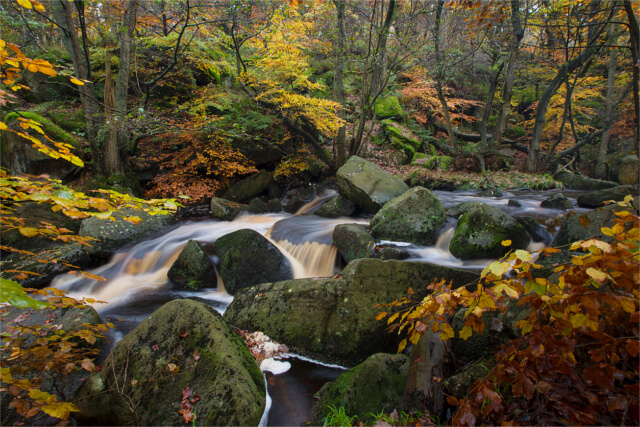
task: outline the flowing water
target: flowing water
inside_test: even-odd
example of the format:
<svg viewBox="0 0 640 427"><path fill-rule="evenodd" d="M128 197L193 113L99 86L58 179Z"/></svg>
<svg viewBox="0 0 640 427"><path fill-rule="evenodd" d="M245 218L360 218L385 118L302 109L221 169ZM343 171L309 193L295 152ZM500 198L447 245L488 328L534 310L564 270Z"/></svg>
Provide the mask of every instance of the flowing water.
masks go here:
<svg viewBox="0 0 640 427"><path fill-rule="evenodd" d="M340 271L337 250L332 244L332 233L336 225L346 223L368 224L370 219L344 217L336 219L321 218L311 214L322 204L336 193L328 192L299 210L296 215L285 214L243 215L230 222L212 220L187 222L180 224L164 234L124 248L105 265L90 272L107 280L98 281L67 275L58 276L51 285L68 292L75 297L89 297L105 303L94 305L102 318L117 324L110 338L112 346L156 309L174 298L200 297L222 314L233 298L224 289L223 283L219 282L217 288L189 291L174 288L166 274L188 240L193 239L210 248L217 238L240 229L252 229L265 236L281 249L292 265L295 278L331 276ZM289 358L291 369L280 374L265 373L272 407L262 420L268 425L299 425L310 417L313 394L326 382L334 379L343 371L340 367L323 365L307 359ZM559 215L559 211L539 208L540 202L556 191L539 192L517 191L505 193L503 198L481 197L474 192L455 193L435 191L445 209L465 201L479 201L499 207L514 216L530 216L541 222ZM451 255L447 249L455 231L455 220L450 220L433 248L397 242L380 242L380 244L401 246L410 253L412 261L423 261L456 267L482 268L493 260L460 261ZM517 208L506 205L509 199L518 200L522 206ZM572 198L575 194L564 192L565 196Z"/></svg>

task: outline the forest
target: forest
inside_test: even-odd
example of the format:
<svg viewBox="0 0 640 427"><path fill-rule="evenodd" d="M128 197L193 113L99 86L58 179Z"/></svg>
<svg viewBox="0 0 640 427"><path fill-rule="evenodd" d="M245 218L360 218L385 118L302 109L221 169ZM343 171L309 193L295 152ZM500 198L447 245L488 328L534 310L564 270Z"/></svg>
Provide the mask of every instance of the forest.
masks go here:
<svg viewBox="0 0 640 427"><path fill-rule="evenodd" d="M638 215L640 128L640 1L632 0L5 0L0 3L0 247L1 425L499 425L637 425L640 421L640 368ZM275 385L297 356L341 370L313 387L298 414L275 419L287 397Z"/></svg>

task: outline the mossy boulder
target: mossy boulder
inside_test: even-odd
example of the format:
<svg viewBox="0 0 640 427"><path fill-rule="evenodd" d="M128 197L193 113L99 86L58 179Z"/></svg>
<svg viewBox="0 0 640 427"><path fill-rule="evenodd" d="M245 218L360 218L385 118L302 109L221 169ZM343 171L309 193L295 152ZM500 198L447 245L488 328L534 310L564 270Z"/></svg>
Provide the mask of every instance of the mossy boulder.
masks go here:
<svg viewBox="0 0 640 427"><path fill-rule="evenodd" d="M522 225L531 237L534 242L543 242L548 245L551 241L553 236L539 223L534 219L530 217L516 217L516 221Z"/></svg>
<svg viewBox="0 0 640 427"><path fill-rule="evenodd" d="M172 215L151 215L146 212L137 210L130 208L123 208L118 212L114 212L111 217L115 220L104 220L94 217L87 218L83 220L79 231L80 236L97 239L86 249L90 256L102 259L108 259L117 251L124 246L154 235L166 229L175 224L176 220ZM122 219L128 216L137 216L141 220L136 224L128 222Z"/></svg>
<svg viewBox="0 0 640 427"><path fill-rule="evenodd" d="M213 197L210 204L212 217L224 221L231 221L239 214L244 211L248 212L250 209L248 205L242 204L221 198Z"/></svg>
<svg viewBox="0 0 640 427"><path fill-rule="evenodd" d="M87 252L85 246L78 244L59 244L40 250L33 256L26 254L14 253L3 259L1 265L4 272L4 277L17 281L24 287L40 287L46 285L50 282L58 275L78 269L84 269L92 264L91 258ZM7 271L17 270L30 273L24 279L16 279L16 273L7 273ZM58 260L53 263L52 260Z"/></svg>
<svg viewBox="0 0 640 427"><path fill-rule="evenodd" d="M467 212L472 208L482 205L482 202L464 202L451 207L447 211L447 215L457 219L461 216Z"/></svg>
<svg viewBox="0 0 640 427"><path fill-rule="evenodd" d="M397 97L391 96L390 97L382 98L377 99L375 103L375 114L377 118L382 119L390 119L392 118L398 120L404 117L404 112Z"/></svg>
<svg viewBox="0 0 640 427"><path fill-rule="evenodd" d="M290 213L295 213L306 204L314 200L323 190L323 188L313 183L312 185L304 186L287 191L284 196L284 211Z"/></svg>
<svg viewBox="0 0 640 427"><path fill-rule="evenodd" d="M347 416L357 416L359 421L366 423L375 422L374 414L383 413L390 413L395 409L401 407L406 377L409 367L409 357L402 354L393 354L379 353L371 356L363 362L342 374L335 380L324 385L316 395L318 400L315 404L311 424L316 425L322 425L324 419L330 412L330 407L338 408L343 407Z"/></svg>
<svg viewBox="0 0 640 427"><path fill-rule="evenodd" d="M637 185L639 182L639 175L640 161L637 155L630 155L622 158L619 163L618 170L618 182L622 185Z"/></svg>
<svg viewBox="0 0 640 427"><path fill-rule="evenodd" d="M409 130L402 126L389 120L384 120L381 124L382 128L391 144L397 148L403 150L408 157L408 159L412 159L415 155L422 147L422 142L417 139Z"/></svg>
<svg viewBox="0 0 640 427"><path fill-rule="evenodd" d="M80 425L180 425L185 424L180 413L183 389L191 388L193 395L199 395L200 399L194 406L197 414L196 425L258 425L265 407L265 391L264 380L258 366L238 334L224 322L220 314L201 302L186 299L171 301L158 309L118 343L107 359L102 370L89 376L72 400L82 410L75 415ZM174 364L178 370L172 373L169 364ZM138 382L132 387L132 381Z"/></svg>
<svg viewBox="0 0 640 427"><path fill-rule="evenodd" d="M433 155L429 155L422 153L416 153L413 158L411 163L412 165L421 166L429 170L434 170L439 169L445 171L450 170L452 162L452 157L448 156Z"/></svg>
<svg viewBox="0 0 640 427"><path fill-rule="evenodd" d="M413 287L419 300L428 294L424 285L436 279L444 279L457 287L470 283L479 277L478 272L441 266L420 262L384 261L368 258L351 261L343 271L343 279L326 278L289 280L276 283L267 283L240 290L224 314L226 321L242 329L260 330L275 340L285 344L299 353L324 361L352 366L363 361L366 357L379 352L395 352L400 339L397 335L388 333L385 322L375 321L375 315L383 309L375 309L376 304L392 302L406 295L409 287Z"/></svg>
<svg viewBox="0 0 640 427"><path fill-rule="evenodd" d="M65 159L55 159L33 147L33 143L13 132L3 131L0 139L1 149L0 164L14 175L23 174L39 175L45 174L55 179L65 179L78 167ZM17 124L20 123L19 117L36 121L47 136L56 142L68 144L73 154L81 156L80 143L75 138L47 119L37 114L25 111L13 112L6 115L3 120L8 127L27 134L41 141L46 146L58 151L43 135L32 129L25 130Z"/></svg>
<svg viewBox="0 0 640 427"><path fill-rule="evenodd" d="M447 215L438 198L429 190L422 187L414 187L384 205L371 220L371 228L373 236L380 240L389 240L416 243L422 245L434 245L439 233L446 221Z"/></svg>
<svg viewBox="0 0 640 427"><path fill-rule="evenodd" d="M489 258L498 259L512 249L525 249L530 241L530 236L523 227L513 217L493 206L482 203L472 207L459 218L455 234L451 241L449 249L454 256L463 260ZM507 240L511 240L511 246L503 246L501 242Z"/></svg>
<svg viewBox="0 0 640 427"><path fill-rule="evenodd" d="M206 254L195 240L189 240L176 260L169 269L167 274L169 279L174 283L182 287L194 289L209 288L217 287L217 279L214 265L210 257Z"/></svg>
<svg viewBox="0 0 640 427"><path fill-rule="evenodd" d="M357 224L339 224L334 228L333 235L333 243L337 248L339 252L347 263L360 258L369 258L373 256L373 250L375 242L368 230L364 226Z"/></svg>
<svg viewBox="0 0 640 427"><path fill-rule="evenodd" d="M543 208L564 210L568 210L573 208L572 202L565 197L562 193L557 193L542 201L540 205Z"/></svg>
<svg viewBox="0 0 640 427"><path fill-rule="evenodd" d="M404 260L410 258L411 254L407 251L401 248L391 246L387 246L382 248L375 254L375 258L382 260Z"/></svg>
<svg viewBox="0 0 640 427"><path fill-rule="evenodd" d="M463 399L467 394L472 384L479 379L487 375L493 368L491 364L483 361L472 365L445 380L443 385L445 392L459 399Z"/></svg>
<svg viewBox="0 0 640 427"><path fill-rule="evenodd" d="M261 170L240 181L233 185L224 193L223 197L229 200L243 203L248 201L257 196L268 189L270 184L273 180L271 172L265 170Z"/></svg>
<svg viewBox="0 0 640 427"><path fill-rule="evenodd" d="M317 215L321 217L330 218L336 218L344 216L348 216L354 213L356 208L355 203L345 198L340 195L337 195L321 206L315 213Z"/></svg>
<svg viewBox="0 0 640 427"><path fill-rule="evenodd" d="M352 156L337 172L337 178L339 193L347 199L352 201L364 211L367 213L374 214L386 203L395 197L401 195L410 188L400 179L382 170L376 165L357 156Z"/></svg>
<svg viewBox="0 0 640 427"><path fill-rule="evenodd" d="M559 171L553 177L553 179L562 183L565 188L569 189L593 191L614 187L620 184L616 183L616 182L599 180L586 177L566 171Z"/></svg>
<svg viewBox="0 0 640 427"><path fill-rule="evenodd" d="M280 250L258 232L248 229L242 229L223 236L217 239L214 244L214 248L220 260L220 274L223 280L227 292L232 295L242 288L256 285L262 283L291 279L293 275L289 262Z"/></svg>
<svg viewBox="0 0 640 427"><path fill-rule="evenodd" d="M631 195L637 198L640 192L640 187L637 185L622 185L613 188L605 189L585 194L578 196L577 201L578 206L586 208L596 208L604 206L606 201L623 201L626 196Z"/></svg>

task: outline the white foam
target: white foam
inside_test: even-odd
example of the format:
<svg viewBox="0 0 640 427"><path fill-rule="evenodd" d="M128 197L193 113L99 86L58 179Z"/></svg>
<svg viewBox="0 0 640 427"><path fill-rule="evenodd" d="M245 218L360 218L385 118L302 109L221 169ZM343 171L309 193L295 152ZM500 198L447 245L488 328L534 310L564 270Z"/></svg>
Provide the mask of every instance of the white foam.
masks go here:
<svg viewBox="0 0 640 427"><path fill-rule="evenodd" d="M282 374L288 371L291 367L291 362L283 362L276 360L272 358L268 358L263 360L260 365L260 370L270 372L274 375Z"/></svg>

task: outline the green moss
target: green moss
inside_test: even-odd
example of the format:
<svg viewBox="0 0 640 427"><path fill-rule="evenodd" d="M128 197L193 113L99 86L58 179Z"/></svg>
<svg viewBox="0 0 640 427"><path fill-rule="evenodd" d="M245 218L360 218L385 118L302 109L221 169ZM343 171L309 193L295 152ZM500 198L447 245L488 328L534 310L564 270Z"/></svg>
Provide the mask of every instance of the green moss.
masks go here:
<svg viewBox="0 0 640 427"><path fill-rule="evenodd" d="M375 105L375 113L378 118L383 119L393 118L397 120L404 117L404 112L401 106L397 97L390 96L392 97L381 98L377 99Z"/></svg>
<svg viewBox="0 0 640 427"><path fill-rule="evenodd" d="M78 141L58 126L48 119L36 113L25 111L18 112L11 112L6 115L3 120L7 125L18 121L18 118L23 118L33 120L40 124L45 134L55 141L65 143L77 148L79 147Z"/></svg>

